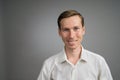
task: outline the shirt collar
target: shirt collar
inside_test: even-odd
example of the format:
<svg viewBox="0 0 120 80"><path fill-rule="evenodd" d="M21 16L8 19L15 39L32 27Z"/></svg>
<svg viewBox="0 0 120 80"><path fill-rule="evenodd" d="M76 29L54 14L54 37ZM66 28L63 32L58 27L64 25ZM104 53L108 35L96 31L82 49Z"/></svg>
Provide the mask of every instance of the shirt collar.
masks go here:
<svg viewBox="0 0 120 80"><path fill-rule="evenodd" d="M58 59L58 60L60 63L64 63L67 59L66 52L65 54L65 49L63 49L60 53L60 55Z"/></svg>
<svg viewBox="0 0 120 80"><path fill-rule="evenodd" d="M82 47L81 58L80 56L80 61L84 61L87 62L88 60L87 54L85 49Z"/></svg>
<svg viewBox="0 0 120 80"><path fill-rule="evenodd" d="M58 59L60 60L57 60L61 63L63 63L68 60L67 59L66 53L64 48L60 53L60 55ZM88 60L86 51L82 46L82 49L81 56L79 61L82 61L87 62Z"/></svg>

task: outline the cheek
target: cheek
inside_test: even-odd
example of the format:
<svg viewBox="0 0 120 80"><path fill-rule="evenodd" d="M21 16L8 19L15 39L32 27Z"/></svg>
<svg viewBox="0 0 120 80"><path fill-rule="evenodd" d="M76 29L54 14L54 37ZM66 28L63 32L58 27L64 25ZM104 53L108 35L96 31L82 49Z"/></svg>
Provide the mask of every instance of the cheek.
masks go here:
<svg viewBox="0 0 120 80"><path fill-rule="evenodd" d="M77 38L82 39L83 38L83 34L79 33L77 34Z"/></svg>
<svg viewBox="0 0 120 80"><path fill-rule="evenodd" d="M61 36L64 40L65 39L68 37L68 34L66 34L62 33Z"/></svg>
<svg viewBox="0 0 120 80"><path fill-rule="evenodd" d="M67 38L67 36L66 35L62 35L61 37L64 42Z"/></svg>

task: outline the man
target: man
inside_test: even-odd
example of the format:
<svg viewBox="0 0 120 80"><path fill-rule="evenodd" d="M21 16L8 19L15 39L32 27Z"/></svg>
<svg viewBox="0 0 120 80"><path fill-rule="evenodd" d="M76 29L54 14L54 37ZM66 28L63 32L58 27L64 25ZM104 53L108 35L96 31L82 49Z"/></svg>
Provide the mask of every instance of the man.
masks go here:
<svg viewBox="0 0 120 80"><path fill-rule="evenodd" d="M99 55L89 51L83 48L81 44L83 37L85 33L84 19L82 15L78 12L74 10L67 10L60 14L60 15L58 18L58 20L59 34L63 41L65 45L63 51L47 59L44 63L39 76L38 79L39 80L113 80L111 74L110 70L104 58Z"/></svg>

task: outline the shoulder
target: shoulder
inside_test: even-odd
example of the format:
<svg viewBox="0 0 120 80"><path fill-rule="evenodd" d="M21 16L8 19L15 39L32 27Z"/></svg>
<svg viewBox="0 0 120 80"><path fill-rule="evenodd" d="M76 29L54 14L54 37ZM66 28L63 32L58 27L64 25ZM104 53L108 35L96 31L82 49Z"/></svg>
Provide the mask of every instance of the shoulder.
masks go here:
<svg viewBox="0 0 120 80"><path fill-rule="evenodd" d="M51 56L45 60L43 64L43 68L46 68L46 70L51 71L54 67L58 59L61 54L62 53L58 53L56 54L52 56Z"/></svg>
<svg viewBox="0 0 120 80"><path fill-rule="evenodd" d="M60 53L57 54L52 56L48 58L44 61L40 72L39 79L40 79L47 78L45 79L50 78L51 71L52 71L55 65L56 60L59 56Z"/></svg>
<svg viewBox="0 0 120 80"><path fill-rule="evenodd" d="M85 53L87 54L87 58L90 60L96 61L99 62L104 62L105 61L104 57L99 54L93 52L85 49Z"/></svg>
<svg viewBox="0 0 120 80"><path fill-rule="evenodd" d="M107 68L108 66L106 61L104 57L96 53L86 50L85 51L85 52L87 56L87 61L89 65L97 69L98 71L98 69L101 70L104 68ZM104 66L103 67L103 65L104 65Z"/></svg>
<svg viewBox="0 0 120 80"><path fill-rule="evenodd" d="M50 64L48 65L53 64L54 64L57 58L59 57L60 53L58 53L56 54L52 56L51 56L44 61L45 64Z"/></svg>

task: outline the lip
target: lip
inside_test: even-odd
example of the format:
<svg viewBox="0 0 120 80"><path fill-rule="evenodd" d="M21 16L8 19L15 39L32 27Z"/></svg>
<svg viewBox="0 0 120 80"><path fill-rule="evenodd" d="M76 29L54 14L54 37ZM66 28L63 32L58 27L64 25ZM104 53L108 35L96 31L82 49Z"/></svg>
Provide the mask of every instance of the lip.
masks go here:
<svg viewBox="0 0 120 80"><path fill-rule="evenodd" d="M74 45L77 40L68 40L68 42L70 45Z"/></svg>
<svg viewBox="0 0 120 80"><path fill-rule="evenodd" d="M68 42L76 42L78 40L68 40Z"/></svg>
<svg viewBox="0 0 120 80"><path fill-rule="evenodd" d="M68 43L73 43L77 41L75 41L68 41Z"/></svg>

